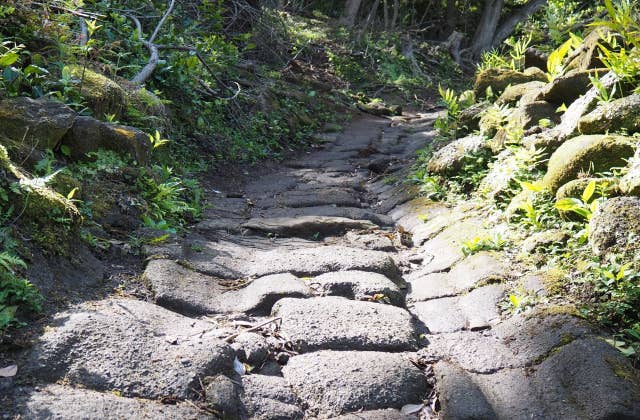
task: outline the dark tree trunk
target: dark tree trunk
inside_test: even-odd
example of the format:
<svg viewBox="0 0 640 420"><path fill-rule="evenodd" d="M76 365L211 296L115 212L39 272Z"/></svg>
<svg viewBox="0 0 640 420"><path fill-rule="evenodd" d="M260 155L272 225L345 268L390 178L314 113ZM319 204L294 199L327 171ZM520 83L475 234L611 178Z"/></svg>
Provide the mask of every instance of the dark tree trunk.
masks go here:
<svg viewBox="0 0 640 420"><path fill-rule="evenodd" d="M483 12L472 42L471 49L472 58L479 58L482 52L491 48L492 47L495 34L500 18L502 9L504 4L504 0L485 0L485 4Z"/></svg>
<svg viewBox="0 0 640 420"><path fill-rule="evenodd" d="M497 29L492 42L492 47L497 47L512 34L518 23L519 23L533 14L547 3L547 0L532 0L527 3L515 11L505 19L503 21Z"/></svg>
<svg viewBox="0 0 640 420"><path fill-rule="evenodd" d="M361 4L362 0L347 0L343 14L341 18L340 17L340 22L344 25L350 28L354 26Z"/></svg>

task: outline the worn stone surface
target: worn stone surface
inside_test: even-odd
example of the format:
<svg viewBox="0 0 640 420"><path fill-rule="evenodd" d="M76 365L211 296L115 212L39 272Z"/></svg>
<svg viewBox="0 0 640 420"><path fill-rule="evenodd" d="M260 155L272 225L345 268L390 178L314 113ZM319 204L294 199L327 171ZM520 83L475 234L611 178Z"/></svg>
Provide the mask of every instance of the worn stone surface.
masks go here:
<svg viewBox="0 0 640 420"><path fill-rule="evenodd" d="M575 101L580 96L589 90L592 85L589 77L595 74L596 70L574 70L564 75L557 77L542 90L538 97L540 100L544 100L557 106L564 104L568 105ZM598 73L602 75L606 73L607 69L600 69Z"/></svg>
<svg viewBox="0 0 640 420"><path fill-rule="evenodd" d="M155 295L155 299L158 304L177 311L190 314L220 313L231 312L244 312L252 314L268 314L273 304L279 299L285 297L305 297L310 295L311 291L303 281L288 273L265 276L254 280L238 289L230 289L219 279L192 271L172 261L159 259L150 261L142 277L150 283Z"/></svg>
<svg viewBox="0 0 640 420"><path fill-rule="evenodd" d="M494 94L498 95L503 92L506 87L510 85L514 85L534 81L546 81L546 77L543 71L536 68L529 68L524 72L491 68L480 72L476 77L474 88L475 97L484 97L486 93L487 88L491 87Z"/></svg>
<svg viewBox="0 0 640 420"><path fill-rule="evenodd" d="M384 295L381 299L397 306L402 306L404 303L404 295L399 287L393 281L381 274L361 271L339 271L320 275L308 281L308 285L322 295L332 295L345 297L350 299L363 300L372 300L377 295Z"/></svg>
<svg viewBox="0 0 640 420"><path fill-rule="evenodd" d="M356 220L340 217L318 216L297 216L299 217L287 218L252 219L241 225L245 228L267 233L288 236L313 237L314 235L325 236L335 234L343 233L348 230L357 229L371 229L377 226L368 220Z"/></svg>
<svg viewBox="0 0 640 420"><path fill-rule="evenodd" d="M147 400L121 397L110 393L103 393L53 384L38 389L24 388L15 392L14 399L16 414L22 418L35 419L68 419L73 420L96 419L122 419L126 418L151 420L162 419L205 419L209 417L205 413L190 405L183 403L176 405L169 405Z"/></svg>
<svg viewBox="0 0 640 420"><path fill-rule="evenodd" d="M484 137L479 135L472 135L455 140L435 152L427 164L427 171L438 174L453 174L461 168L469 154L477 153L488 148Z"/></svg>
<svg viewBox="0 0 640 420"><path fill-rule="evenodd" d="M602 255L610 252L633 251L638 249L638 238L640 235L640 198L636 197L614 197L604 202L596 211L593 215L589 224L589 242L593 251L596 255Z"/></svg>
<svg viewBox="0 0 640 420"><path fill-rule="evenodd" d="M25 371L36 378L52 382L65 378L71 383L97 390L105 391L118 390L125 396L134 396L155 399L167 396L186 398L192 396L199 385L198 378L230 370L232 366L232 348L212 335L202 334L213 329L211 324L178 315L155 305L139 301L119 299L109 299L84 305L76 309L58 314L49 329L30 353Z"/></svg>
<svg viewBox="0 0 640 420"><path fill-rule="evenodd" d="M403 351L416 349L418 331L409 312L401 308L381 303L349 300L341 297L328 296L305 299L283 299L277 302L273 309L272 315L282 318L281 331L295 346L303 351L309 351L321 349L342 350L370 350Z"/></svg>
<svg viewBox="0 0 640 420"><path fill-rule="evenodd" d="M304 413L300 407L300 403L297 397L288 386L286 382L282 377L259 375L248 375L242 377L242 390L240 396L244 411L249 418L276 420L288 420L303 419Z"/></svg>
<svg viewBox="0 0 640 420"><path fill-rule="evenodd" d="M474 330L488 328L499 319L499 312L498 303L503 298L505 287L501 285L490 285L476 289L465 295L457 297L451 297L436 299L415 303L410 309L425 325L432 334L458 331L463 329Z"/></svg>
<svg viewBox="0 0 640 420"><path fill-rule="evenodd" d="M619 188L622 193L626 195L640 196L640 149L636 149L634 156L628 163L627 168L628 170L626 174L620 179Z"/></svg>
<svg viewBox="0 0 640 420"><path fill-rule="evenodd" d="M396 248L389 234L385 234L381 232L371 233L350 231L343 236L337 239L346 245L366 249L379 251L392 252L396 251Z"/></svg>
<svg viewBox="0 0 640 420"><path fill-rule="evenodd" d="M490 252L480 252L469 257L457 264L448 272L425 272L417 271L405 277L408 283L407 299L414 302L455 295L463 292L473 287L487 282L507 279L510 275L509 269Z"/></svg>
<svg viewBox="0 0 640 420"><path fill-rule="evenodd" d="M539 91L547 83L540 81L532 81L524 83L512 85L506 88L500 96L496 102L496 103L500 105L504 104L513 105L517 103L523 95L532 92Z"/></svg>
<svg viewBox="0 0 640 420"><path fill-rule="evenodd" d="M416 418L415 416L405 415L399 410L393 409L383 409L385 410L380 410L360 411L336 417L333 419L340 420L413 420Z"/></svg>
<svg viewBox="0 0 640 420"><path fill-rule="evenodd" d="M361 352L348 351L344 352L328 351L320 351L293 357L283 370L285 380L304 403L309 407L307 413L321 417L333 416L359 410L373 410L391 408L400 408L404 405L419 403L425 398L428 391L426 379L421 371L410 362L408 354L396 353L385 353L365 351Z"/></svg>

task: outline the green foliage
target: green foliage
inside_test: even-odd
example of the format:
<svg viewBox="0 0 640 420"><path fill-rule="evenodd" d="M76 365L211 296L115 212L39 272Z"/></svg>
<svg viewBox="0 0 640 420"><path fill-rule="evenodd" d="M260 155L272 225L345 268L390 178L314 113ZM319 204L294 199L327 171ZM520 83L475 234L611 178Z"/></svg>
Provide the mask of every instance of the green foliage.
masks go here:
<svg viewBox="0 0 640 420"><path fill-rule="evenodd" d="M504 248L506 244L506 242L501 235L497 234L490 237L475 237L469 240L463 242L461 250L465 256L467 256L486 250L500 250Z"/></svg>
<svg viewBox="0 0 640 420"><path fill-rule="evenodd" d="M571 31L580 26L582 21L588 11L583 8L581 2L569 0L549 0L544 11L544 21L547 27L549 36L554 45L561 45L565 40Z"/></svg>
<svg viewBox="0 0 640 420"><path fill-rule="evenodd" d="M578 215L588 221L599 206L604 198L602 198L591 201L594 196L597 184L596 180L591 180L580 198L570 197L561 199L556 202L555 207L561 212L572 212Z"/></svg>
<svg viewBox="0 0 640 420"><path fill-rule="evenodd" d="M525 52L532 40L532 36L530 34L519 39L512 37L509 38L504 42L507 52L503 54L499 51L495 49L483 52L480 61L477 66L477 72L493 68L515 70L520 71L524 70L524 64Z"/></svg>
<svg viewBox="0 0 640 420"><path fill-rule="evenodd" d="M564 60L568 55L571 51L572 47L575 42L573 38L569 38L549 55L547 62L547 76L550 82L559 76L563 74L565 70L564 65Z"/></svg>

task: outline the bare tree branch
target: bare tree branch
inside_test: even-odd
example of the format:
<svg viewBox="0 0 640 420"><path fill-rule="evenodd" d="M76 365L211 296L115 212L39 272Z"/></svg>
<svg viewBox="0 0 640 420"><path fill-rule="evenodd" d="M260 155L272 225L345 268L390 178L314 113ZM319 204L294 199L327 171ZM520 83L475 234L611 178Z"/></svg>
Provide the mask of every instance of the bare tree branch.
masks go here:
<svg viewBox="0 0 640 420"><path fill-rule="evenodd" d="M171 0L170 4L165 13L160 20L157 25L153 33L149 39L148 42L153 43L158 35L160 30L168 17L172 12L175 6L175 0Z"/></svg>

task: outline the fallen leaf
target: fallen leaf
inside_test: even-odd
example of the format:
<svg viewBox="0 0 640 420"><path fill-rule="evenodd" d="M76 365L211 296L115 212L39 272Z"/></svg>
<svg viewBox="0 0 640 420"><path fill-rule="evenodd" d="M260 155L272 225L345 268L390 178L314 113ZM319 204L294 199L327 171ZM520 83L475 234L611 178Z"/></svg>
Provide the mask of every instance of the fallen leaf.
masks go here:
<svg viewBox="0 0 640 420"><path fill-rule="evenodd" d="M0 377L12 377L16 375L18 370L18 366L14 364L0 369Z"/></svg>
<svg viewBox="0 0 640 420"><path fill-rule="evenodd" d="M236 357L233 363L234 369L239 375L243 375L246 373L246 369L243 363Z"/></svg>

